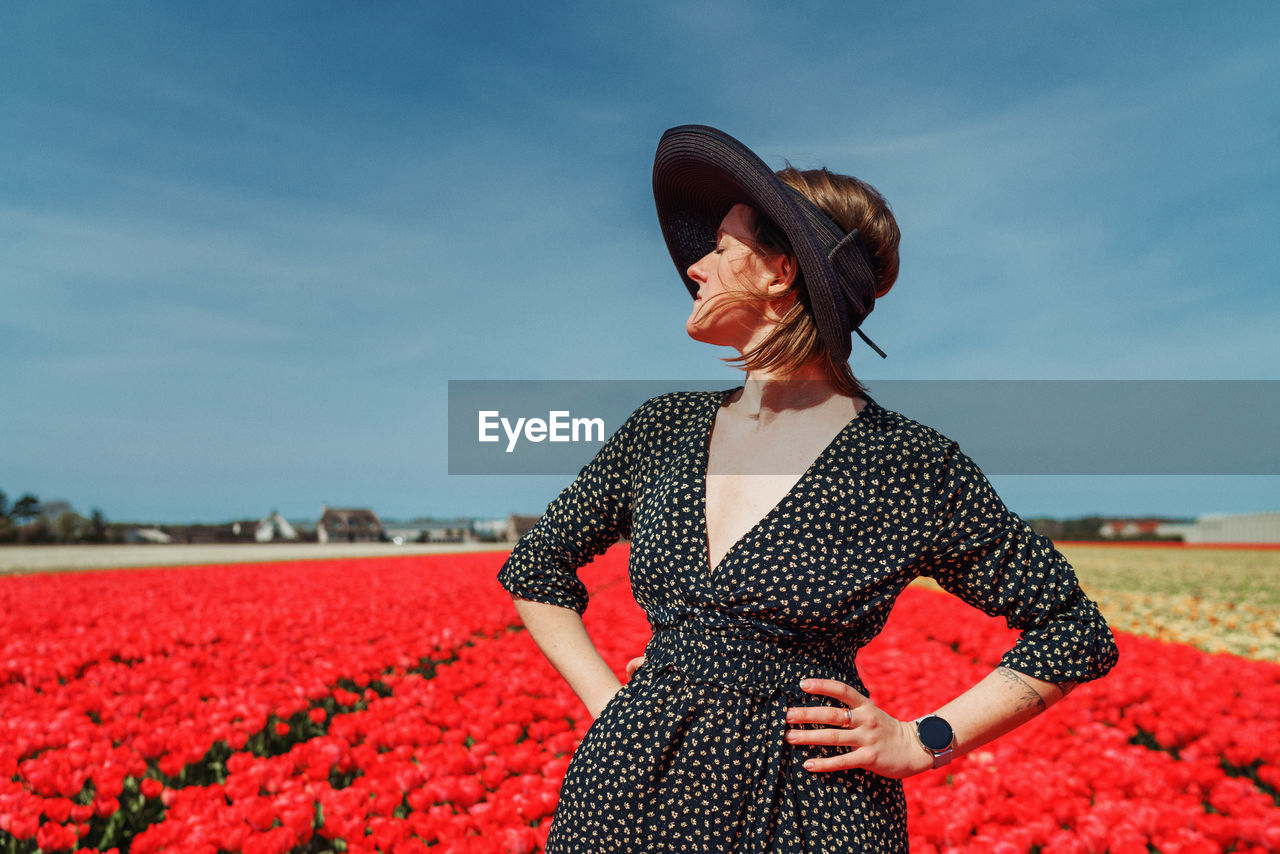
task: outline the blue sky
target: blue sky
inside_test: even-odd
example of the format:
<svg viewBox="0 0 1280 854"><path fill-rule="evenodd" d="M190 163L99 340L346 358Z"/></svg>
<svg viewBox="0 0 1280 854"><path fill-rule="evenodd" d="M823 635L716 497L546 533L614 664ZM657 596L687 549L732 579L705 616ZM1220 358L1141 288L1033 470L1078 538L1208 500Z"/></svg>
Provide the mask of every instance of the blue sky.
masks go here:
<svg viewBox="0 0 1280 854"><path fill-rule="evenodd" d="M766 3L222 3L6 4L0 14L0 298L0 489L101 508L110 519L182 522L262 515L274 507L294 519L317 516L320 504L372 506L385 516L539 513L568 479L446 475L446 386L448 379L606 379L739 380L718 358L732 354L686 338L689 303L657 230L649 184L653 148L667 126L708 123L739 137L773 165L825 166L870 180L891 202L903 231L901 278L863 327L890 356L882 361L857 341L851 364L875 394L876 379L1280 379L1277 341L1280 198L1280 6L1270 3L877 4L800 2L783 13ZM992 478L1008 505L1023 515L1182 514L1280 509L1277 477L1018 477Z"/></svg>

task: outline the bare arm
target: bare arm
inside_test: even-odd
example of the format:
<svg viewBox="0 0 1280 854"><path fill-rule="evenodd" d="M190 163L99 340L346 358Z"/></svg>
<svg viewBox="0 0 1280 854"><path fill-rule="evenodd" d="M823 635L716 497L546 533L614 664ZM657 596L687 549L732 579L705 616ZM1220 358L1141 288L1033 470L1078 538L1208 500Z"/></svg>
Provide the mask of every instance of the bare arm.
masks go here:
<svg viewBox="0 0 1280 854"><path fill-rule="evenodd" d="M899 778L932 769L933 757L918 741L912 722L894 719L852 687L835 680L814 679L801 682L805 691L839 699L850 711L840 707L791 707L787 714L787 722L825 725L824 729L790 730L787 736L789 743L839 745L849 751L833 757L806 760L805 769L818 772L862 767L884 776ZM1075 687L1071 682L1061 686L1000 666L966 692L934 712L949 722L955 734L955 756L975 749L1039 714Z"/></svg>
<svg viewBox="0 0 1280 854"><path fill-rule="evenodd" d="M514 603L523 622L539 648L584 704L592 718L596 718L621 687L621 683L600 655L585 629L581 616L573 609L514 597Z"/></svg>
<svg viewBox="0 0 1280 854"><path fill-rule="evenodd" d="M1061 699L1075 687L1074 683L1064 683L1060 686L1005 667L998 667L972 688L934 712L952 724L955 735L955 751L957 755L974 749L1008 732L1036 716Z"/></svg>

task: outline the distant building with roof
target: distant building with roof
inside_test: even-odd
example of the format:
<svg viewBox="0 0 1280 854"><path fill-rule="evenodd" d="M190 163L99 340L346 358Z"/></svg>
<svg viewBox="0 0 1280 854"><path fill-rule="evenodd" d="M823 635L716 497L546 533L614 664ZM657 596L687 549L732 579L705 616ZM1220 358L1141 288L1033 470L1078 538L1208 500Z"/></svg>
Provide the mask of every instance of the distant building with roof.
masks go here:
<svg viewBox="0 0 1280 854"><path fill-rule="evenodd" d="M534 527L541 517L512 514L507 517L503 539L509 542L516 542L526 533Z"/></svg>
<svg viewBox="0 0 1280 854"><path fill-rule="evenodd" d="M270 515L259 520L254 530L254 538L256 542L263 543L277 540L296 541L301 539L300 535L292 525L277 512L273 511ZM235 533L240 534L238 526Z"/></svg>
<svg viewBox="0 0 1280 854"><path fill-rule="evenodd" d="M125 533L125 543L149 543L168 544L173 542L173 537L166 532L156 527L137 527L128 529Z"/></svg>
<svg viewBox="0 0 1280 854"><path fill-rule="evenodd" d="M1161 536L1161 528L1169 521L1164 519L1148 518L1139 519L1112 519L1101 525L1098 533L1103 539L1155 538Z"/></svg>
<svg viewBox="0 0 1280 854"><path fill-rule="evenodd" d="M423 520L418 524L421 542L449 542L454 543L471 542L476 539L472 527L472 521L468 518L457 518L453 519L429 519Z"/></svg>
<svg viewBox="0 0 1280 854"><path fill-rule="evenodd" d="M383 537L383 527L379 517L369 508L331 508L322 503L322 514L317 524L317 538L320 543L337 542L368 542L381 541Z"/></svg>
<svg viewBox="0 0 1280 854"><path fill-rule="evenodd" d="M1280 511L1246 514L1213 514L1201 516L1191 523L1171 523L1161 526L1157 533L1162 536L1180 536L1186 543L1280 543Z"/></svg>

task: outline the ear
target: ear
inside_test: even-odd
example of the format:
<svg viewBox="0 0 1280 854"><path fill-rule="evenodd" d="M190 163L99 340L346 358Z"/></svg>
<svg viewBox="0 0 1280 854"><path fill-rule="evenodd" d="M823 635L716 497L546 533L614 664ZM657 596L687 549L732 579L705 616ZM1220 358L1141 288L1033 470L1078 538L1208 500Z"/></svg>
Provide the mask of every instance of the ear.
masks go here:
<svg viewBox="0 0 1280 854"><path fill-rule="evenodd" d="M798 266L794 256L787 254L782 254L766 258L765 263L773 278L768 287L770 291L785 291L790 289L795 282L798 270Z"/></svg>

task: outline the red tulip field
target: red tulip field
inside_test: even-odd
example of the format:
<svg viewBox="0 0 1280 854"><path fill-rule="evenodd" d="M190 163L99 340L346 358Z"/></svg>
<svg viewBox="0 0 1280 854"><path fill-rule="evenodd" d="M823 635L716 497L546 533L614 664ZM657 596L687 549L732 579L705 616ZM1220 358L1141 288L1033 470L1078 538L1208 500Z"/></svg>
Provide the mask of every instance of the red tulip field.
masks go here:
<svg viewBox="0 0 1280 854"><path fill-rule="evenodd" d="M569 758L590 723L587 712L540 654L496 579L504 552L0 576L0 853L81 850L150 852L472 852L526 854L541 850ZM1280 664L1117 631L1121 661L1106 679L1086 684L1029 724L946 767L906 780L912 854L955 851L994 854L1185 854L1280 851ZM883 634L859 655L859 671L884 709L905 719L937 707L985 676L1012 642L1013 632L948 595L914 585L904 593ZM592 595L585 622L618 675L649 639L647 621L631 599L626 574L627 546L620 544L581 572Z"/></svg>

